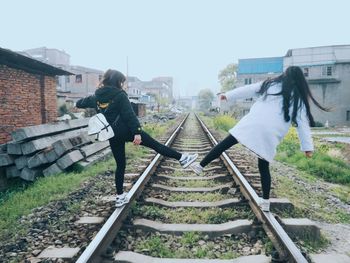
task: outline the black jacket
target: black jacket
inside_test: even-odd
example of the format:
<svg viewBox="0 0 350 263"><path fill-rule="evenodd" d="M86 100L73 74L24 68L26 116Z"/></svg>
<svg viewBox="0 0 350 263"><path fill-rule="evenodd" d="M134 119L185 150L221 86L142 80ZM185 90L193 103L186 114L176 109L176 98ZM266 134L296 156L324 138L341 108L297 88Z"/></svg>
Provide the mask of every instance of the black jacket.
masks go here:
<svg viewBox="0 0 350 263"><path fill-rule="evenodd" d="M136 115L128 98L127 93L123 90L118 89L113 87L104 86L96 90L95 95L89 96L81 99L76 102L76 107L81 108L95 108L98 112L103 113L107 120L112 126L117 134L119 129L125 130L125 125L130 131L133 135L141 133L141 127ZM97 103L108 103L108 107L104 109L99 108ZM119 115L120 117L116 123L115 121Z"/></svg>

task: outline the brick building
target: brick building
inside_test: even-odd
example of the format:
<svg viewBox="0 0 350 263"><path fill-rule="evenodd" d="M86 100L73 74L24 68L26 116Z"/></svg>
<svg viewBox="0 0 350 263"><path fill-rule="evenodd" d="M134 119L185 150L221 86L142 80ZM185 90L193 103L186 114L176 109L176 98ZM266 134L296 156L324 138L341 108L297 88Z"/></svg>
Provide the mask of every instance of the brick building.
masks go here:
<svg viewBox="0 0 350 263"><path fill-rule="evenodd" d="M59 75L71 75L71 73L9 50L0 48L0 140L0 144L11 140L10 133L17 128L33 125L37 125L54 121L56 121L57 115L56 78Z"/></svg>

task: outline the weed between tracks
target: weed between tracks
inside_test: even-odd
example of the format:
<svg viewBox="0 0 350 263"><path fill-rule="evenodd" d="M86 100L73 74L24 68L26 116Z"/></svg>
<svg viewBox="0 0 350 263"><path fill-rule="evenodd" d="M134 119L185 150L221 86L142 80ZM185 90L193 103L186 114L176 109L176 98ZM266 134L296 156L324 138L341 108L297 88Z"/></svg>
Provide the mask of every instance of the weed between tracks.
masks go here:
<svg viewBox="0 0 350 263"><path fill-rule="evenodd" d="M208 188L221 185L220 184L214 180L188 180L184 181L172 180L167 180L167 182L163 182L162 184L173 187L181 187L192 188L196 187L200 188L201 187Z"/></svg>
<svg viewBox="0 0 350 263"><path fill-rule="evenodd" d="M212 202L219 201L232 198L233 196L228 194L214 193L206 193L204 196L203 193L171 193L164 199L170 202L174 202L183 201L185 200L189 202L193 201Z"/></svg>
<svg viewBox="0 0 350 263"><path fill-rule="evenodd" d="M136 233L129 229L130 233L122 232L120 236L121 241L120 246L121 250L126 249L151 256L163 258L196 258L219 259L231 259L236 258L242 255L250 255L265 254L265 249L264 244L267 238L263 231L259 231L255 237L251 238L247 234L231 235L229 234L215 238L211 238L207 235L196 232L187 232L179 236L163 234L156 232L147 233L136 230ZM137 238L132 238L133 236Z"/></svg>
<svg viewBox="0 0 350 263"><path fill-rule="evenodd" d="M252 219L254 216L250 209L248 207L228 208L207 208L203 209L199 208L180 208L174 209L161 207L154 205L142 205L138 204L133 206L132 210L132 214L136 217L140 217L152 220L161 221L164 223L173 223L196 224L219 224L238 219Z"/></svg>

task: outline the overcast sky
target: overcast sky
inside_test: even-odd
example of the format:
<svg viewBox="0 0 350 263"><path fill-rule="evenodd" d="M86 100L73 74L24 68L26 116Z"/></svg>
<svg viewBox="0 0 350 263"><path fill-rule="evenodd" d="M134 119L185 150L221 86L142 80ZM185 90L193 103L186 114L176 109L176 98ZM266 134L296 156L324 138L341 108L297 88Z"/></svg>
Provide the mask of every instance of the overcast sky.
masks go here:
<svg viewBox="0 0 350 263"><path fill-rule="evenodd" d="M126 73L126 57L129 61L129 74L146 81L158 76L174 76L175 95L196 95L200 89L209 88L215 92L219 90L218 72L230 63L236 62L241 58L282 56L291 48L329 45L350 44L350 1L346 0L323 1L319 0L147 0L109 0L62 0L58 1L30 0L1 0L0 30L0 47L17 51L44 46L66 51L71 57L71 64L105 70L112 67Z"/></svg>

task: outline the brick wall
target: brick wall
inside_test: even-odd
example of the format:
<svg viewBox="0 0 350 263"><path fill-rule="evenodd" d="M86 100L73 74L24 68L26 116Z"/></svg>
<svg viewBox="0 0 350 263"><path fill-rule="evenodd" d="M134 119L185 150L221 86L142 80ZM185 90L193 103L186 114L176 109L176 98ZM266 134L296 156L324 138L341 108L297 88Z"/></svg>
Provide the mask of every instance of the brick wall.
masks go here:
<svg viewBox="0 0 350 263"><path fill-rule="evenodd" d="M56 85L54 77L42 76L37 74L33 74L20 70L11 68L4 65L0 65L0 144L11 140L10 133L17 128L34 125L38 125L46 122L50 122L55 120L57 116Z"/></svg>
<svg viewBox="0 0 350 263"><path fill-rule="evenodd" d="M45 82L44 80L45 86L45 91L44 95L45 101L45 106L46 118L44 122L45 123L52 122L56 121L58 115L57 114L57 104L56 79L53 77L45 76Z"/></svg>

